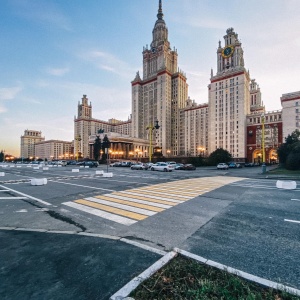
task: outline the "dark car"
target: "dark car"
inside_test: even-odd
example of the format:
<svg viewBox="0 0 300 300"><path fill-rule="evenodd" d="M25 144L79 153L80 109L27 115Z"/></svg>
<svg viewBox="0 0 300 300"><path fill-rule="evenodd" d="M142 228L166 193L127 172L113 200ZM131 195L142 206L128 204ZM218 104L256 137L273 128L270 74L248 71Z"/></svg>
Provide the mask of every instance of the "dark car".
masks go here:
<svg viewBox="0 0 300 300"><path fill-rule="evenodd" d="M230 163L228 167L231 168L237 168L237 167L236 163L232 163L234 162Z"/></svg>
<svg viewBox="0 0 300 300"><path fill-rule="evenodd" d="M254 163L247 163L243 166L248 167L253 167L254 165Z"/></svg>
<svg viewBox="0 0 300 300"><path fill-rule="evenodd" d="M194 165L190 164L185 164L182 166L182 170L196 170L196 167Z"/></svg>
<svg viewBox="0 0 300 300"><path fill-rule="evenodd" d="M88 168L98 167L98 162L94 161L85 161L83 165L86 166L90 167Z"/></svg>

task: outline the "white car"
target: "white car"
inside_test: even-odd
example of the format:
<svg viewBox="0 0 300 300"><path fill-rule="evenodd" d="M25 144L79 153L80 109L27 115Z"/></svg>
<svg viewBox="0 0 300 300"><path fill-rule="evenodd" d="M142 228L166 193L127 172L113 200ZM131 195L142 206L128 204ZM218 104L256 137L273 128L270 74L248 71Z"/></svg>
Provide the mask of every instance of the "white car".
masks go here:
<svg viewBox="0 0 300 300"><path fill-rule="evenodd" d="M228 166L226 163L220 163L217 165L217 169L223 169L224 171L224 169L228 170L229 167Z"/></svg>
<svg viewBox="0 0 300 300"><path fill-rule="evenodd" d="M174 166L168 164L163 162L161 162L159 163L153 164L150 169L152 170L150 171L159 171L170 172L174 170Z"/></svg>
<svg viewBox="0 0 300 300"><path fill-rule="evenodd" d="M139 164L134 164L130 166L131 170L146 170L148 169L148 165L147 167L146 165L142 163L137 163Z"/></svg>

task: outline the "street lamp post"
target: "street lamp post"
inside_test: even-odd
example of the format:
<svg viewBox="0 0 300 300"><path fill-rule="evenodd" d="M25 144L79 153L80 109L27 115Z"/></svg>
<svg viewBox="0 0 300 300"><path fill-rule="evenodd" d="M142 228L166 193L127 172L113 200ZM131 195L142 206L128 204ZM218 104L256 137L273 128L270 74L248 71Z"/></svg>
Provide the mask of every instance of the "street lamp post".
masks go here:
<svg viewBox="0 0 300 300"><path fill-rule="evenodd" d="M81 136L79 135L75 137L75 139L77 142L77 152L76 155L77 153L76 157L77 155L77 160L78 162L79 154L79 143L81 140Z"/></svg>
<svg viewBox="0 0 300 300"><path fill-rule="evenodd" d="M261 119L262 121L262 161L263 159L262 166L262 173L265 174L266 172L265 154L265 116L263 112Z"/></svg>
<svg viewBox="0 0 300 300"><path fill-rule="evenodd" d="M131 159L134 154L131 150L129 153L130 162L131 160Z"/></svg>
<svg viewBox="0 0 300 300"><path fill-rule="evenodd" d="M199 153L200 151L200 156L204 156L204 154L205 148L203 147L198 147Z"/></svg>
<svg viewBox="0 0 300 300"><path fill-rule="evenodd" d="M153 125L149 125L146 129L147 130L149 130L150 138L149 153L149 162L151 162L152 156L152 139L153 131L156 130L157 130L161 127L158 124L158 120L156 120L155 123L154 127Z"/></svg>
<svg viewBox="0 0 300 300"><path fill-rule="evenodd" d="M136 161L138 164L138 159L139 149L135 149L136 155Z"/></svg>
<svg viewBox="0 0 300 300"><path fill-rule="evenodd" d="M170 157L171 150L168 149L166 152L167 152L168 157Z"/></svg>

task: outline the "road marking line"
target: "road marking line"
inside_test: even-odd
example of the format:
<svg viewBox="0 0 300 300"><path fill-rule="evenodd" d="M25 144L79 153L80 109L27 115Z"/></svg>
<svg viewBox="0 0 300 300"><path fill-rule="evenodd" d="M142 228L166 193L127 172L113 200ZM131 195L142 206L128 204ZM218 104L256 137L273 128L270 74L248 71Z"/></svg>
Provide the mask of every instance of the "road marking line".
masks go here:
<svg viewBox="0 0 300 300"><path fill-rule="evenodd" d="M167 198L170 197L172 199L184 201L187 199L190 199L190 197L188 196L179 195L170 193L165 190L163 192L155 190L147 190L143 188L142 188L137 191L139 192L143 192L147 194L151 193L158 194L162 196ZM130 192L136 192L136 190L130 190Z"/></svg>
<svg viewBox="0 0 300 300"><path fill-rule="evenodd" d="M81 204L95 208L98 208L102 210L124 216L137 220L143 220L148 217L145 215L136 213L121 209L112 207L105 205L82 199L83 200L77 200L74 202Z"/></svg>
<svg viewBox="0 0 300 300"><path fill-rule="evenodd" d="M0 185L0 187L16 193L31 199L37 201L46 205L53 205L50 203L42 200L28 195L24 193L19 192L15 190L8 188L4 186Z"/></svg>
<svg viewBox="0 0 300 300"><path fill-rule="evenodd" d="M126 194L130 195L130 197L139 199L141 198L145 198L149 199L150 202L155 202L170 205L174 205L174 203L178 204L179 203L183 203L183 201L179 200L177 200L161 197L151 195L147 194L144 194L136 192L123 191L121 192L117 192L113 194L120 195ZM139 197L140 196L142 197Z"/></svg>
<svg viewBox="0 0 300 300"><path fill-rule="evenodd" d="M86 200L102 204L109 206L118 208L146 215L153 215L164 210L164 209L156 207L152 207L148 209L143 208L148 206L146 205L135 203L128 201L115 199L107 197L98 196L94 198L90 197L84 199Z"/></svg>
<svg viewBox="0 0 300 300"><path fill-rule="evenodd" d="M300 224L300 221L294 220L284 219L284 221L289 222L296 223Z"/></svg>
<svg viewBox="0 0 300 300"><path fill-rule="evenodd" d="M0 200L15 200L28 199L27 197L0 197Z"/></svg>
<svg viewBox="0 0 300 300"><path fill-rule="evenodd" d="M161 207L166 209L171 207L170 205L166 205L158 203L153 203L155 202L141 200L127 197L117 195L113 194L106 194L103 196L108 196L114 198L124 200L128 200L134 202L148 205L151 204L153 206Z"/></svg>
<svg viewBox="0 0 300 300"><path fill-rule="evenodd" d="M300 199L291 199L291 201L300 201Z"/></svg>
<svg viewBox="0 0 300 300"><path fill-rule="evenodd" d="M115 190L113 190L101 188L94 187L82 185L69 183L56 181L51 181L53 182L61 184L63 184L75 186L88 188L93 189L102 190L106 191L115 192Z"/></svg>
<svg viewBox="0 0 300 300"><path fill-rule="evenodd" d="M117 215L106 212L96 209L83 205L72 202L64 202L66 203L61 203L68 206L85 212L91 214L119 223L128 226L133 224L137 222L138 221L134 220Z"/></svg>
<svg viewBox="0 0 300 300"><path fill-rule="evenodd" d="M72 203L79 205L82 207L89 207L97 211L97 209L110 213L136 220L143 220L159 212L161 212L176 205L184 202L233 182L244 180L246 178L228 177L230 178L219 177L215 177L212 179L208 177L206 178L202 178L179 180L175 180L168 183L163 183L145 187L129 189L124 191L109 193L111 194L98 195L91 197L76 200ZM179 187L188 191L184 192L180 191L169 192L170 189L176 189ZM186 195L178 195L178 193L184 194ZM78 205L78 209L82 210Z"/></svg>

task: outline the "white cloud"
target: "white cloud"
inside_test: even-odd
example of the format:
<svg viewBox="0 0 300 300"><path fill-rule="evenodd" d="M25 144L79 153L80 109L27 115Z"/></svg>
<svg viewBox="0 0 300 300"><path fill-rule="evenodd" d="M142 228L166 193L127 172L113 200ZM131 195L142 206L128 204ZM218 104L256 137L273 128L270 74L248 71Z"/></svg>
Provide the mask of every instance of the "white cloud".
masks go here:
<svg viewBox="0 0 300 300"><path fill-rule="evenodd" d="M112 54L105 52L97 50L91 50L89 51L84 51L83 53L79 54L79 57L83 59L92 63L99 69L113 73L125 78L131 78L134 73L133 69L127 62L123 61L117 57Z"/></svg>
<svg viewBox="0 0 300 300"><path fill-rule="evenodd" d="M66 67L67 68L49 68L46 70L48 74L55 76L62 76L66 74L70 71L70 69Z"/></svg>
<svg viewBox="0 0 300 300"><path fill-rule="evenodd" d="M8 110L4 107L0 105L0 113L3 113L7 111Z"/></svg>
<svg viewBox="0 0 300 300"><path fill-rule="evenodd" d="M3 100L11 100L15 98L18 93L22 90L22 88L17 86L18 87L4 88L0 88L0 101Z"/></svg>

